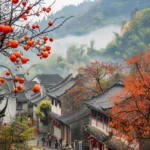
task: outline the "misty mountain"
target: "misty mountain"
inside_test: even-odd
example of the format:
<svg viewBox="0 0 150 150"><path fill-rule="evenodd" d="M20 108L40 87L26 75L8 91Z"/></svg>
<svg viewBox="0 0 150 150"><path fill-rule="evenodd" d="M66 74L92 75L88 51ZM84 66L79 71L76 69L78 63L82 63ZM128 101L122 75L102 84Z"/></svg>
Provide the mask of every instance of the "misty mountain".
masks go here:
<svg viewBox="0 0 150 150"><path fill-rule="evenodd" d="M63 17L75 16L69 20L58 29L57 30L52 32L51 34L54 38L58 38L63 37L67 35L80 35L91 32L92 31L104 26L113 24L122 25L123 21L127 20L133 15L131 15L134 10L138 8L140 10L144 9L145 8L150 7L150 1L148 0L98 0L93 1L87 0L89 1L85 1L77 6L73 5L66 6L62 9L54 14L50 14L52 15L48 17L50 18L44 18L41 22L40 20L40 24L43 28L47 25L47 21L53 20L60 17L65 16ZM59 19L55 22L54 27L55 27L63 21L65 19Z"/></svg>

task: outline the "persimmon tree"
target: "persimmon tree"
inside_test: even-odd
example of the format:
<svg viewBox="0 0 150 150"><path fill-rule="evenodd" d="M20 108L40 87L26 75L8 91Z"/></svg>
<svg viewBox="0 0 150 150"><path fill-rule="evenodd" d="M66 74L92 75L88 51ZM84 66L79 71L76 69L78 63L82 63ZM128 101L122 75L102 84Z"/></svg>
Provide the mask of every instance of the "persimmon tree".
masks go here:
<svg viewBox="0 0 150 150"><path fill-rule="evenodd" d="M122 71L122 67L120 64L116 63L109 63L105 62L91 61L90 64L84 67L79 68L78 70L79 76L78 74L77 78L75 82L76 82L76 86L69 91L72 93L76 93L74 97L77 102L81 100L83 100L89 98L93 96L96 96L101 93L111 84L110 79L111 78L112 83L115 79L112 80L112 77L117 74L119 75L120 74L121 76ZM110 82L109 83L109 84L106 83ZM119 79L118 77L117 80Z"/></svg>
<svg viewBox="0 0 150 150"><path fill-rule="evenodd" d="M148 51L144 53L140 53L139 55L133 56L135 57L125 59L126 63L132 68L131 74L127 75L127 76L124 80L125 87L123 89L119 94L114 97L113 96L112 102L114 103L114 107L110 110L112 121L110 122L110 126L118 130L117 134L121 132L121 137L124 132L129 142L133 142L135 138L137 140L141 140L145 141L146 139L150 139L150 48Z"/></svg>
<svg viewBox="0 0 150 150"><path fill-rule="evenodd" d="M53 18L49 17L49 13L51 12L51 8L55 1L49 6L46 6L46 4L44 4L44 0L1 0L0 3L0 53L4 55L5 57L10 59L10 62L14 64L16 67L15 71L17 71L21 68L23 68L24 64L29 63L30 59L25 55L30 51L31 51L35 53L35 55L39 56L40 59L47 59L51 52L51 47L49 43L54 41L54 37L49 37L49 33L55 30L64 24L67 20L71 18L72 16L67 18L63 17L56 18L52 19ZM41 30L41 29L37 22L32 20L34 19L32 18L39 17L44 14L50 19L47 23L47 27L46 28ZM11 75L15 82L19 81L22 85L24 83L24 79L20 79L19 80L17 76L12 75L11 71L9 68L5 67L7 69L6 74L7 76ZM16 93L24 88L21 84L14 88L16 89L11 89ZM59 25L55 26L55 22L59 19L63 19L61 23ZM39 88L37 84L33 89L34 92L38 92ZM2 76L0 82L3 83L5 82L5 78L3 77ZM29 70L25 73L29 75Z"/></svg>

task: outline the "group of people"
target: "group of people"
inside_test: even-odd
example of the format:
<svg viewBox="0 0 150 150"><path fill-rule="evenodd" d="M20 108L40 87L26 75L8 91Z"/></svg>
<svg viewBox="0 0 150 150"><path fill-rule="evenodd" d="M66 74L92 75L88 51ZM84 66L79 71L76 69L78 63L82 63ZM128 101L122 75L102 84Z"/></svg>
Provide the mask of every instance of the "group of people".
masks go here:
<svg viewBox="0 0 150 150"><path fill-rule="evenodd" d="M49 132L47 135L47 138L45 134L42 138L42 146L44 146L46 142L47 146L51 147L52 140L52 136Z"/></svg>
<svg viewBox="0 0 150 150"><path fill-rule="evenodd" d="M47 146L51 147L52 141L52 136L49 132L46 137L46 135L45 134L42 138L42 146L46 146L44 145L47 144ZM59 150L58 149L59 146L61 149L63 140L61 137L59 140L59 143L57 139L55 139L55 150ZM68 143L67 141L65 146L68 147L69 146Z"/></svg>

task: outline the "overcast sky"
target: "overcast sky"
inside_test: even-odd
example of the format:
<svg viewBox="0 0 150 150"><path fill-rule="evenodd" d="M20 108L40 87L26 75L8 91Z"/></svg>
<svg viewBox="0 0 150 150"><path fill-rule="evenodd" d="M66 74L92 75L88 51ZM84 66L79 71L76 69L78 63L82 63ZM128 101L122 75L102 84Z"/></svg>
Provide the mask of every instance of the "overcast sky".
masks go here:
<svg viewBox="0 0 150 150"><path fill-rule="evenodd" d="M72 4L76 5L84 1L85 0L56 0L55 4L52 6L52 11L55 12L59 10L64 6ZM55 0L45 0L45 2L49 5Z"/></svg>

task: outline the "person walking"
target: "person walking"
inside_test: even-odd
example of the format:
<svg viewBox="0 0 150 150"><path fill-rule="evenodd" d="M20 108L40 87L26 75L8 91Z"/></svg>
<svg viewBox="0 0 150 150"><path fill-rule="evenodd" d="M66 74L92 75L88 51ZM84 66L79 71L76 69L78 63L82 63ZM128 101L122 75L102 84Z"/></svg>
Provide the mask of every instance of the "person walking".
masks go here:
<svg viewBox="0 0 150 150"><path fill-rule="evenodd" d="M52 137L50 135L48 141L49 139L49 147L51 147L52 139Z"/></svg>
<svg viewBox="0 0 150 150"><path fill-rule="evenodd" d="M42 138L42 146L44 146L46 141L45 136L45 134Z"/></svg>
<svg viewBox="0 0 150 150"><path fill-rule="evenodd" d="M60 149L62 147L62 143L63 139L61 138L59 139L59 143Z"/></svg>
<svg viewBox="0 0 150 150"><path fill-rule="evenodd" d="M55 150L58 150L58 142L56 138L55 143Z"/></svg>

